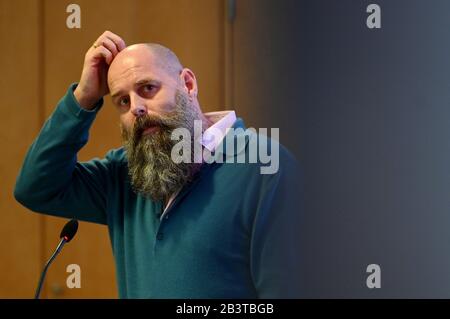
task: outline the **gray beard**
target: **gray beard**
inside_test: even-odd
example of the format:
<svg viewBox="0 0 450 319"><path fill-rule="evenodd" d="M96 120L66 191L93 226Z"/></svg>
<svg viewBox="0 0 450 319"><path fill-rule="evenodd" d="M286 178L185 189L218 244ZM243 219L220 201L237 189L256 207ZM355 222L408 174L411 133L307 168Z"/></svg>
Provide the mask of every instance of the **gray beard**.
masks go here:
<svg viewBox="0 0 450 319"><path fill-rule="evenodd" d="M200 169L201 163L194 163L193 158L193 154L191 154L191 163L176 163L172 161L171 156L172 147L178 142L171 139L171 134L174 129L182 127L188 129L191 134L191 148L193 151L194 129L194 120L201 120L200 115L189 102L185 94L177 90L175 110L169 114L161 116L154 116L146 115L136 119L132 132L129 132L121 126L121 130L128 161L128 172L133 190L142 195L155 201L162 201L167 202L171 195L178 191L185 185L193 180L196 174ZM146 135L142 135L142 132L151 125L157 125L160 129L153 133Z"/></svg>

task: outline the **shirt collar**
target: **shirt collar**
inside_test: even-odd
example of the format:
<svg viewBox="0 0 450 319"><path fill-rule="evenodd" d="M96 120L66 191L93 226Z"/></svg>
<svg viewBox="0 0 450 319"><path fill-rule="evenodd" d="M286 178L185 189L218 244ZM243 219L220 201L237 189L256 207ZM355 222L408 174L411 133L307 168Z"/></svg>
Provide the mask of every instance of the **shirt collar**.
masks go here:
<svg viewBox="0 0 450 319"><path fill-rule="evenodd" d="M204 113L204 116L208 119L214 124L204 131L202 138L202 145L206 148L211 152L214 152L218 145L220 144L230 128L231 128L236 121L236 116L235 111L223 111Z"/></svg>

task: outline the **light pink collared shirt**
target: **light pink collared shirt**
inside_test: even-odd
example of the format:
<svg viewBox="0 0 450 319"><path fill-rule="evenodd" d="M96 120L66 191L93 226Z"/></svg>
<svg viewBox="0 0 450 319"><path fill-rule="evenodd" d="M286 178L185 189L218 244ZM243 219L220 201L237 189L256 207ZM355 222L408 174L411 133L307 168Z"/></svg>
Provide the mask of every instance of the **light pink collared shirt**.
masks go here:
<svg viewBox="0 0 450 319"><path fill-rule="evenodd" d="M227 132L232 126L236 120L236 116L235 111L220 111L214 112L204 113L204 116L213 123L210 127L203 132L201 144L211 152L213 152L216 148L221 143ZM170 206L180 191L181 189L170 197L168 202L160 218L161 220L166 214L167 210ZM220 132L220 134L216 133Z"/></svg>

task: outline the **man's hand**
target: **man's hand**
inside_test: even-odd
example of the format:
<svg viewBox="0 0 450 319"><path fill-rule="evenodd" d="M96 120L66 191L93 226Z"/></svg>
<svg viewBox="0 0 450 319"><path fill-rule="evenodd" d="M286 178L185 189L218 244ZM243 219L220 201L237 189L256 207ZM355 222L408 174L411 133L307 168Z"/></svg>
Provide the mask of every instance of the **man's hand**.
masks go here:
<svg viewBox="0 0 450 319"><path fill-rule="evenodd" d="M89 110L93 108L96 103L104 96L110 92L107 83L107 74L109 66L117 54L126 47L124 40L117 35L109 31L105 31L93 44L86 53L81 78L77 87L74 92L75 97L80 105L82 107Z"/></svg>

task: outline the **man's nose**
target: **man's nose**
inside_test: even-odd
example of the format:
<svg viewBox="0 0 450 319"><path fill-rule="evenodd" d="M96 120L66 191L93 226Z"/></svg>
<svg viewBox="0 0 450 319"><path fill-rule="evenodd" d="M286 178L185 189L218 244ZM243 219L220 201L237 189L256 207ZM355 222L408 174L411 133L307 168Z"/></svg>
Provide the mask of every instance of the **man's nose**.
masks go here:
<svg viewBox="0 0 450 319"><path fill-rule="evenodd" d="M137 117L138 117L142 116L146 114L146 110L144 106L137 106L137 107L133 109L132 113Z"/></svg>
<svg viewBox="0 0 450 319"><path fill-rule="evenodd" d="M144 101L137 97L131 97L131 102L130 100L131 106L132 111L131 109L132 114L138 117L145 115L147 113L147 109L145 105Z"/></svg>

